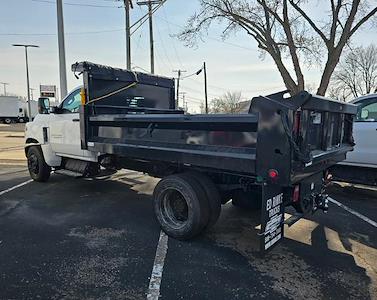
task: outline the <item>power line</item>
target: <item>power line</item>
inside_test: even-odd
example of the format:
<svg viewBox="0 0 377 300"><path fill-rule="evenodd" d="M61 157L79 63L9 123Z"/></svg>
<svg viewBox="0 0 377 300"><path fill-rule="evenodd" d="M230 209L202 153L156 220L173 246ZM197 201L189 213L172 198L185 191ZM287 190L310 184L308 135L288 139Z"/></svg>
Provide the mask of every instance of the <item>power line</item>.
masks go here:
<svg viewBox="0 0 377 300"><path fill-rule="evenodd" d="M166 48L163 40L162 35L158 26L156 26L157 30L157 32L159 40L161 43L162 48L167 61L169 64L171 68L171 69L175 69L174 68L173 64L172 64Z"/></svg>
<svg viewBox="0 0 377 300"><path fill-rule="evenodd" d="M181 60L175 44L175 39L173 37L172 31L169 23L168 22L164 22L168 25L167 26L169 34L169 35L173 41L172 43L175 54L177 58L179 65L180 63L181 68L183 68L183 65L182 60ZM162 10L162 11L166 19L168 18L167 15L166 10L165 12L165 8L163 5Z"/></svg>
<svg viewBox="0 0 377 300"><path fill-rule="evenodd" d="M73 6L87 7L102 8L115 8L120 9L118 8L123 8L123 6L117 6L103 5L89 4L71 3L66 3L65 1L64 5ZM45 0L31 0L34 2L47 3L52 4L56 4L56 2L55 1Z"/></svg>
<svg viewBox="0 0 377 300"><path fill-rule="evenodd" d="M236 47L242 49L255 52L260 52L258 51L260 50L251 48L236 44L229 42L216 38L210 36L206 36L210 39L224 44L228 44L228 45ZM171 22L159 16L156 18L159 18L167 23L171 24L172 25L181 29L185 29L184 27L178 24L174 23Z"/></svg>
<svg viewBox="0 0 377 300"><path fill-rule="evenodd" d="M73 32L64 33L67 35L76 35L95 34L108 33L115 32L119 32L124 30L123 28L121 29L105 30L93 31ZM0 36L55 36L58 34L56 33L0 33Z"/></svg>

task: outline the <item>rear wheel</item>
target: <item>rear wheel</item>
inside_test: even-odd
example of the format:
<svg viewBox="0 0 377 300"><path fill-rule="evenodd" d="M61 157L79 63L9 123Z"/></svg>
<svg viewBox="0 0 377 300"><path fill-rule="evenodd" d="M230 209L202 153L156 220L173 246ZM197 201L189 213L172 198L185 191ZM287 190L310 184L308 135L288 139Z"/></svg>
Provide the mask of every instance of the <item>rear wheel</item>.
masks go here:
<svg viewBox="0 0 377 300"><path fill-rule="evenodd" d="M45 182L49 179L51 171L51 169L46 163L44 159L43 154L40 148L40 147L35 146L31 146L28 150L27 154L27 158L28 166L29 173L32 179L38 182Z"/></svg>
<svg viewBox="0 0 377 300"><path fill-rule="evenodd" d="M177 239L184 240L189 239L201 233L208 222L208 205L205 193L200 185L191 177L184 174L182 175L172 175L162 179L155 188L154 193L154 208L156 216L163 230L170 236Z"/></svg>
<svg viewBox="0 0 377 300"><path fill-rule="evenodd" d="M4 123L7 124L11 124L12 122L13 121L9 118L5 118L7 119L4 119Z"/></svg>
<svg viewBox="0 0 377 300"><path fill-rule="evenodd" d="M220 215L221 211L221 197L219 192L216 186L212 180L206 175L199 172L188 172L186 174L192 177L200 184L204 191L208 202L209 210L209 218L207 223L206 228L212 227L217 221Z"/></svg>

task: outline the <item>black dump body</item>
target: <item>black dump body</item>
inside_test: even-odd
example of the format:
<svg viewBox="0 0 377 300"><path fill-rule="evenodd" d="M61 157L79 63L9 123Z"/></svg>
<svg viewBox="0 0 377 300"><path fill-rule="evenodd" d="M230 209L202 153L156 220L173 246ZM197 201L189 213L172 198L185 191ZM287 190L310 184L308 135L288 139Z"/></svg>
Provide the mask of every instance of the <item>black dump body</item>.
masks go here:
<svg viewBox="0 0 377 300"><path fill-rule="evenodd" d="M174 80L170 79L83 62L72 65L73 72L83 72L86 104L81 111L82 148L134 160L159 164L167 168L190 167L220 173L226 173L244 176L259 182L268 181L269 170L276 170L280 176L274 179L274 183L283 186L288 186L323 170L340 161L345 159L346 153L353 149L352 128L352 121L356 111L356 106L327 99L304 92L292 97L285 98L286 92L257 97L252 100L249 111L242 114L225 114L191 115L175 109Z"/></svg>
<svg viewBox="0 0 377 300"><path fill-rule="evenodd" d="M260 247L262 252L270 249L284 237L284 224L292 225L303 216L319 209L327 211L327 198L324 192L324 184L329 176L324 176L329 167L346 158L346 152L353 150L352 126L357 106L331 100L304 92L287 97L287 91L253 98L247 111L242 114L213 114L191 115L175 109L174 80L145 74L132 72L83 62L72 66L73 71L83 73L84 83L80 120L82 148L100 153L101 164L140 171L159 177L188 171L192 174L203 173L215 184L221 195L223 203L245 199L247 204L259 204L261 209ZM292 204L297 213L285 221L285 208Z"/></svg>

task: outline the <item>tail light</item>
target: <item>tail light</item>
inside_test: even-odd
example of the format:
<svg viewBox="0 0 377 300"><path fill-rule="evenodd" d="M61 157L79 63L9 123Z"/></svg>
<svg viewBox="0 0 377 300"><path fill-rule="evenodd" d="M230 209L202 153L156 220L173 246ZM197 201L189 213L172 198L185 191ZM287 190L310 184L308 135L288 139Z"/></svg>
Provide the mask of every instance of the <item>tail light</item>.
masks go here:
<svg viewBox="0 0 377 300"><path fill-rule="evenodd" d="M277 179L279 175L277 170L273 169L270 169L268 172L268 176L272 179Z"/></svg>
<svg viewBox="0 0 377 300"><path fill-rule="evenodd" d="M300 198L300 189L299 185L297 185L294 187L293 196L293 202L295 203L299 202Z"/></svg>

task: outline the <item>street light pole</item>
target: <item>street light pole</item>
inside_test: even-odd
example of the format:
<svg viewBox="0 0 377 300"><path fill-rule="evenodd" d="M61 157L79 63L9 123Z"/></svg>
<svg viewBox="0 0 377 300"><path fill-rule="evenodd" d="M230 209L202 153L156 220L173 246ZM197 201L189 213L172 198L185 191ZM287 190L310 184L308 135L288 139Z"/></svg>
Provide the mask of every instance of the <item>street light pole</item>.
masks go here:
<svg viewBox="0 0 377 300"><path fill-rule="evenodd" d="M28 112L28 118L30 122L32 119L31 111L30 96L30 89L29 76L28 57L28 52L27 50L29 47L38 48L40 47L36 45L22 44L13 44L14 47L24 47L25 51L26 64L26 68L27 86L27 94Z"/></svg>
<svg viewBox="0 0 377 300"><path fill-rule="evenodd" d="M67 94L67 86L66 65L65 49L64 30L63 8L63 5L62 0L58 0L56 1L57 7L57 15L58 37L59 59L60 84L60 88L61 98L62 100Z"/></svg>
<svg viewBox="0 0 377 300"><path fill-rule="evenodd" d="M3 85L4 92L4 96L6 96L6 86L10 84L9 83L1 82L0 83L1 84Z"/></svg>

